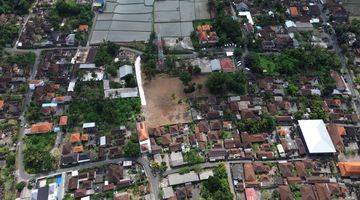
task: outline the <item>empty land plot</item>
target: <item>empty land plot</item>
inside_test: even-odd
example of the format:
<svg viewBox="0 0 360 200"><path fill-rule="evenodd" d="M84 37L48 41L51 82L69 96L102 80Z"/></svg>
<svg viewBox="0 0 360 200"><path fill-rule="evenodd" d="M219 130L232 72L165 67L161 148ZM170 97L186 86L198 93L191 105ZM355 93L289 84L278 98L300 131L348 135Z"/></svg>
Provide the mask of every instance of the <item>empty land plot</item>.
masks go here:
<svg viewBox="0 0 360 200"><path fill-rule="evenodd" d="M150 81L143 84L144 88L147 104L144 110L145 118L146 122L149 127L155 127L166 124L185 123L191 121L191 116L189 112L189 108L185 101L186 97L183 91L183 84L179 79L174 77L170 77L166 75L159 75Z"/></svg>
<svg viewBox="0 0 360 200"><path fill-rule="evenodd" d="M189 108L189 106L186 102L187 98L204 97L209 96L208 90L204 87L200 90L196 90L194 93L186 95L183 91L184 90L184 86L180 80L175 77L171 77L167 75L162 74L157 76L150 81L145 81L143 85L145 94L146 101L146 105L144 109L145 120L147 125L150 127L156 127L168 124L186 123L192 120ZM194 76L191 82L204 85L208 75L201 75L199 76Z"/></svg>
<svg viewBox="0 0 360 200"><path fill-rule="evenodd" d="M147 41L152 30L152 20L153 22L152 13L153 7L145 5L144 0L113 0L106 3L106 7L104 13L98 14L93 30L91 35L90 44L97 44L102 42L103 40L115 42Z"/></svg>

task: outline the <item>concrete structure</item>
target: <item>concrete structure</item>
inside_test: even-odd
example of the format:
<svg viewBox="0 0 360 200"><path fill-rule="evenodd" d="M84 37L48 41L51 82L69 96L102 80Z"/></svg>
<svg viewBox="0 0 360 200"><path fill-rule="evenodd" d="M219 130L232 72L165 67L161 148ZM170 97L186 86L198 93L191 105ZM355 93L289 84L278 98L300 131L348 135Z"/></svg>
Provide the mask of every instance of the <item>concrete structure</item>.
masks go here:
<svg viewBox="0 0 360 200"><path fill-rule="evenodd" d="M299 120L298 122L300 127L305 144L309 153L312 154L336 153L336 149L335 148L328 132L326 128L325 124L323 120Z"/></svg>

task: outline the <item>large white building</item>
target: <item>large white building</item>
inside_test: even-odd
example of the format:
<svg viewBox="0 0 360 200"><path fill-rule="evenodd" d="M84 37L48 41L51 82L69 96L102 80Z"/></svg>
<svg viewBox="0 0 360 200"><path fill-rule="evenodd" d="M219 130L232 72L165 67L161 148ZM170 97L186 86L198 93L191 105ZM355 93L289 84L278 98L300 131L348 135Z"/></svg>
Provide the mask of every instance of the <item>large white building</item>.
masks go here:
<svg viewBox="0 0 360 200"><path fill-rule="evenodd" d="M336 149L335 148L328 132L326 128L325 124L323 120L299 120L298 122L307 148L309 153L312 154L323 154L336 153Z"/></svg>

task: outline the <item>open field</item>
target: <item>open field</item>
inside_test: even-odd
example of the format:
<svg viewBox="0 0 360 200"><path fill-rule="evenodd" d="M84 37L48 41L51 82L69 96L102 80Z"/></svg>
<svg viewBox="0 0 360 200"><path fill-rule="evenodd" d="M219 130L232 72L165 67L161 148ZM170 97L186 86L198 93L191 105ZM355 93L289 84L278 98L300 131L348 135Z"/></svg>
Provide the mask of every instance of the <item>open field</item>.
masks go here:
<svg viewBox="0 0 360 200"><path fill-rule="evenodd" d="M188 104L185 101L188 96L183 93L184 86L178 78L162 74L154 78L150 81L145 81L143 86L144 86L145 95L147 103L146 107L144 108L144 112L147 125L150 127L155 127L168 124L172 124L189 122L191 121L191 117ZM206 77L207 76L198 76L193 79L193 82L198 83L203 83ZM189 96L197 95L197 96L208 93L203 86L203 89L192 94Z"/></svg>

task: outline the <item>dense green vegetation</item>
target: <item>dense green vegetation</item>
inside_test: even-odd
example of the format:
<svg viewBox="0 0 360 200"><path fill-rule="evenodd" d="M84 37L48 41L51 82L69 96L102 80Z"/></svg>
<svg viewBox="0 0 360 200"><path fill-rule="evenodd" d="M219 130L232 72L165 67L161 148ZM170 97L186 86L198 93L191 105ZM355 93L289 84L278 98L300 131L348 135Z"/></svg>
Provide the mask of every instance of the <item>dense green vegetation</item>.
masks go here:
<svg viewBox="0 0 360 200"><path fill-rule="evenodd" d="M17 37L18 35L19 30L19 26L17 25L16 24L15 20L12 19L7 22L3 23L0 23L0 36L1 34L0 41L0 47L4 47L4 46L12 44Z"/></svg>
<svg viewBox="0 0 360 200"><path fill-rule="evenodd" d="M274 117L268 114L263 114L260 120L249 119L241 120L236 122L237 126L240 131L244 131L255 134L258 133L266 132L270 132L275 129L276 122L275 121Z"/></svg>
<svg viewBox="0 0 360 200"><path fill-rule="evenodd" d="M82 101L76 100L71 102L69 109L69 118L70 126L80 125L85 122L96 122L98 126L107 129L111 128L115 125L119 125L124 124L130 120L134 120L140 112L141 109L140 100L139 98L130 98L128 99L117 99L95 100L86 100Z"/></svg>
<svg viewBox="0 0 360 200"><path fill-rule="evenodd" d="M35 53L31 52L27 53L21 54L12 54L8 56L7 56L5 60L8 65L13 65L15 64L24 69L25 69L25 71L29 72L31 67L34 65L36 57Z"/></svg>
<svg viewBox="0 0 360 200"><path fill-rule="evenodd" d="M350 32L355 34L357 41L352 45L355 47L359 48L360 46L360 21L359 19L355 19L350 22L352 23L347 24L343 24L336 26L335 30L337 37L338 40L340 44L347 44L349 41L349 35L348 33Z"/></svg>
<svg viewBox="0 0 360 200"><path fill-rule="evenodd" d="M184 156L184 160L189 164L191 164L191 165L200 163L205 162L205 160L203 156L199 155L199 153L194 149L189 150L191 151L186 152Z"/></svg>
<svg viewBox="0 0 360 200"><path fill-rule="evenodd" d="M27 14L31 6L31 4L35 1L31 0L0 0L0 14L12 14L14 13L20 15Z"/></svg>
<svg viewBox="0 0 360 200"><path fill-rule="evenodd" d="M101 44L97 52L95 57L94 62L97 66L101 66L107 64L109 64L113 62L113 59L116 55L119 49L119 46L114 43L110 42L105 42Z"/></svg>
<svg viewBox="0 0 360 200"><path fill-rule="evenodd" d="M77 4L75 0L58 0L49 12L48 18L55 30L60 30L65 33L70 33L81 25L87 25L90 27L92 24L92 20L94 16L92 9L90 4L85 5ZM75 36L78 42L82 45L86 44L87 37L87 33L77 32ZM66 18L66 22L64 26L60 26L64 18Z"/></svg>
<svg viewBox="0 0 360 200"><path fill-rule="evenodd" d="M254 53L250 54L249 59L251 59L250 68L254 71L261 74L274 76L282 74L283 75L292 75L303 74L306 72L307 75L315 74L313 75L320 75L324 73L328 76L330 69L338 69L340 65L340 60L336 54L321 48L310 48L308 49L289 49L284 51L279 54L268 55L256 54Z"/></svg>
<svg viewBox="0 0 360 200"><path fill-rule="evenodd" d="M209 200L216 200L220 199L225 200L232 200L233 196L230 190L229 184L227 178L227 174L226 169L224 164L222 163L217 166L214 170L214 176L212 176L207 180L203 182L201 190L201 194L202 198Z"/></svg>
<svg viewBox="0 0 360 200"><path fill-rule="evenodd" d="M208 89L210 93L217 95L225 94L228 92L230 92L238 94L245 94L247 90L247 81L246 77L242 72L238 71L239 72L231 73L225 73L215 72L210 74L205 84Z"/></svg>
<svg viewBox="0 0 360 200"><path fill-rule="evenodd" d="M133 132L131 137L130 140L128 140L123 149L125 158L126 157L136 157L140 156L140 146L138 142L137 132Z"/></svg>
<svg viewBox="0 0 360 200"><path fill-rule="evenodd" d="M330 70L338 70L340 67L340 61L338 56L334 53L321 48L308 48L304 49L288 49L278 54L266 55L254 53L250 53L246 58L245 65L253 71L257 73L262 75L273 76L282 76L291 83L299 81L299 76L309 76L318 77L324 93L326 95L330 94L334 88L335 84L334 80L330 77ZM296 89L295 87L290 89Z"/></svg>
<svg viewBox="0 0 360 200"><path fill-rule="evenodd" d="M155 33L153 31L150 35L149 41L147 45L146 46L144 53L142 56L142 60L143 64L142 63L142 68L145 74L147 79L150 79L156 75L157 71L156 67L157 57L157 47L155 43L156 37Z"/></svg>
<svg viewBox="0 0 360 200"><path fill-rule="evenodd" d="M28 173L32 174L37 173L53 170L56 164L54 158L50 153L50 151L55 143L56 134L52 133L48 133L50 134L44 134L28 136L24 139L25 146L24 155L24 161L25 169Z"/></svg>
<svg viewBox="0 0 360 200"><path fill-rule="evenodd" d="M209 3L210 7L215 7L217 12L217 17L215 20L214 25L217 33L219 37L219 45L223 45L227 43L241 44L242 40L242 35L240 23L234 19L226 13L226 7L232 6L230 5L230 1L216 0L211 0Z"/></svg>

